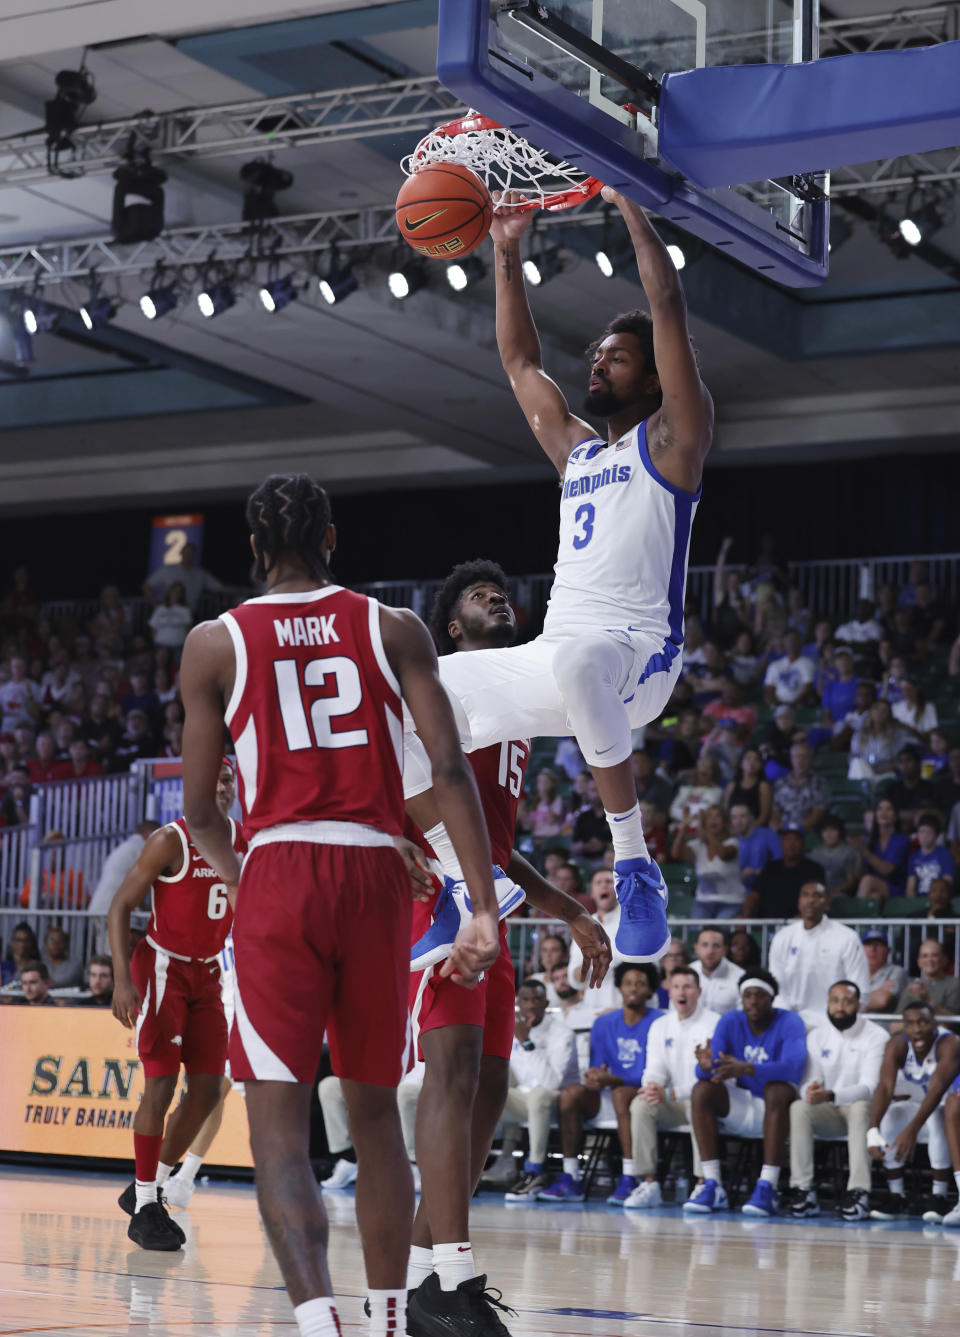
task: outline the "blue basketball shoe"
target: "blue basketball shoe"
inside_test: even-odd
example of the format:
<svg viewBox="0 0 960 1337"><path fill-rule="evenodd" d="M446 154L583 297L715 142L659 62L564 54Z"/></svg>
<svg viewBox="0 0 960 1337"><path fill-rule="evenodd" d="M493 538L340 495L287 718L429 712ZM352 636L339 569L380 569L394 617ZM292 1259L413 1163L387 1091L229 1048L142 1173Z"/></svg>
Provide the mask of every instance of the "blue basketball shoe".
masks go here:
<svg viewBox="0 0 960 1337"><path fill-rule="evenodd" d="M608 1204L622 1206L639 1184L634 1176L622 1174L618 1180L614 1188L606 1200Z"/></svg>
<svg viewBox="0 0 960 1337"><path fill-rule="evenodd" d="M459 928L472 917L472 906L464 881L445 878L434 908L434 919L430 929L411 947L411 970L420 971L446 959L450 954ZM505 918L525 900L525 891L510 879L498 865L493 865L494 888L497 895L499 918Z"/></svg>
<svg viewBox="0 0 960 1337"><path fill-rule="evenodd" d="M575 1179L571 1174L563 1173L550 1187L540 1190L537 1195L538 1201L580 1203L585 1202L585 1193L583 1179Z"/></svg>
<svg viewBox="0 0 960 1337"><path fill-rule="evenodd" d="M683 1205L683 1211L698 1214L708 1214L716 1211L729 1210L729 1204L726 1193L722 1185L717 1180L707 1179L704 1183L697 1187Z"/></svg>
<svg viewBox="0 0 960 1337"><path fill-rule="evenodd" d="M615 936L615 948L619 957L626 961L641 962L656 962L666 951L672 938L667 922L668 890L656 862L650 859L636 858L616 862L614 866L616 892L621 908L620 920Z"/></svg>
<svg viewBox="0 0 960 1337"><path fill-rule="evenodd" d="M777 1214L778 1206L778 1190L767 1180L759 1179L756 1184L749 1200L742 1205L741 1211L744 1215L756 1217L770 1217Z"/></svg>

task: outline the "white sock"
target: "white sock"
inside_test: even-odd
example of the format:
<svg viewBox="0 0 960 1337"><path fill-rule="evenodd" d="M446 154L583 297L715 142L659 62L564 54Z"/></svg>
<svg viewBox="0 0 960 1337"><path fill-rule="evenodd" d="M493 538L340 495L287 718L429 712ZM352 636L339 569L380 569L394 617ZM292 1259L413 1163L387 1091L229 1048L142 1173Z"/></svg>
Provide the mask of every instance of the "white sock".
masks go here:
<svg viewBox="0 0 960 1337"><path fill-rule="evenodd" d="M775 1188L778 1186L780 1174L780 1167L771 1165L763 1164L761 1170L760 1179L769 1183Z"/></svg>
<svg viewBox="0 0 960 1337"><path fill-rule="evenodd" d="M575 1179L579 1178L579 1161L577 1157L563 1157L563 1173L571 1176Z"/></svg>
<svg viewBox="0 0 960 1337"><path fill-rule="evenodd" d="M294 1316L296 1320L300 1337L339 1337L341 1330L333 1297L319 1297L305 1302L294 1308Z"/></svg>
<svg viewBox="0 0 960 1337"><path fill-rule="evenodd" d="M954 1174L955 1183L959 1194L960 1192L960 1170L956 1170Z"/></svg>
<svg viewBox="0 0 960 1337"><path fill-rule="evenodd" d="M183 1163L176 1176L179 1182L192 1185L203 1162L203 1158L191 1152L187 1152L184 1158Z"/></svg>
<svg viewBox="0 0 960 1337"><path fill-rule="evenodd" d="M635 803L628 811L621 813L604 812L610 829L614 848L615 861L639 858L650 859L644 836L639 803Z"/></svg>
<svg viewBox="0 0 960 1337"><path fill-rule="evenodd" d="M406 1310L407 1292L405 1288L401 1290L369 1290L368 1295L370 1306L370 1317L369 1330L370 1337L402 1337L406 1332Z"/></svg>
<svg viewBox="0 0 960 1337"><path fill-rule="evenodd" d="M442 821L423 833L426 839L433 849L446 875L457 881L462 881L464 877L461 866L454 850L453 845Z"/></svg>
<svg viewBox="0 0 960 1337"><path fill-rule="evenodd" d="M412 1245L410 1251L406 1283L407 1290L416 1289L433 1271L433 1249L420 1246Z"/></svg>
<svg viewBox="0 0 960 1337"><path fill-rule="evenodd" d="M946 1196L948 1191L948 1183L945 1181L934 1179L932 1182L932 1192L933 1196Z"/></svg>
<svg viewBox="0 0 960 1337"><path fill-rule="evenodd" d="M463 1243L453 1243L435 1244L433 1248L433 1267L438 1276L441 1289L448 1292L456 1289L459 1284L474 1277L476 1273L471 1243L467 1241Z"/></svg>
<svg viewBox="0 0 960 1337"><path fill-rule="evenodd" d="M159 1187L163 1185L172 1172L174 1167L159 1161L157 1169L157 1177L156 1181Z"/></svg>
<svg viewBox="0 0 960 1337"><path fill-rule="evenodd" d="M702 1171L704 1180L713 1180L719 1184L721 1180L720 1160L706 1160L702 1162Z"/></svg>
<svg viewBox="0 0 960 1337"><path fill-rule="evenodd" d="M135 1180L136 1202L136 1211L140 1211L145 1204L157 1202L157 1181L152 1181L148 1182Z"/></svg>
<svg viewBox="0 0 960 1337"><path fill-rule="evenodd" d="M622 1164L622 1171L625 1176L635 1177L636 1173L635 1166L635 1161L631 1158L624 1158Z"/></svg>
<svg viewBox="0 0 960 1337"><path fill-rule="evenodd" d="M893 1178L888 1177L887 1186L890 1193L901 1196L905 1196L904 1181L903 1177Z"/></svg>

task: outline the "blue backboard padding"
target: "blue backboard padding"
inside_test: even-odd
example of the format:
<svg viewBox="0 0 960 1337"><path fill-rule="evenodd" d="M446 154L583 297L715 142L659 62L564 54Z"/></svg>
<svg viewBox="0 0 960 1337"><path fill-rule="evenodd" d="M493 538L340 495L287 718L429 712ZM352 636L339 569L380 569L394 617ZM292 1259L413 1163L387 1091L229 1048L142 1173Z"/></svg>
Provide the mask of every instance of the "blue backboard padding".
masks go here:
<svg viewBox="0 0 960 1337"><path fill-rule="evenodd" d="M660 109L659 150L666 159L699 186L709 187L751 182L960 145L960 41L916 49L849 54L803 64L703 68L664 76Z"/></svg>
<svg viewBox="0 0 960 1337"><path fill-rule="evenodd" d="M644 158L637 133L534 69L489 57L490 13L486 0L440 0L437 73L444 85L466 103L549 152L557 154L742 263L787 286L810 286L822 282L827 272L828 205L813 205L813 236L807 253L785 242L771 219L732 191L715 198Z"/></svg>

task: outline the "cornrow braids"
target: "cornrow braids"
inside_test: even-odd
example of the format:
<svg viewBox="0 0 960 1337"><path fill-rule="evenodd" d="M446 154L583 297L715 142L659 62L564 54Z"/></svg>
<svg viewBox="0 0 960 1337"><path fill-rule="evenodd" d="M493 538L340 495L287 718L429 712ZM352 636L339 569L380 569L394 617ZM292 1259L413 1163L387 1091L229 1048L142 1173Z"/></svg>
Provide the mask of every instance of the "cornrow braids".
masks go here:
<svg viewBox="0 0 960 1337"><path fill-rule="evenodd" d="M436 594L428 625L440 655L454 652L457 648L448 631L449 622L455 617L460 598L466 590L479 583L488 583L501 590L509 597L510 589L508 578L500 565L490 560L478 559L459 564L450 573Z"/></svg>
<svg viewBox="0 0 960 1337"><path fill-rule="evenodd" d="M295 554L304 564L312 577L322 579L329 578L329 569L323 555L323 544L331 519L331 508L327 492L305 473L270 475L249 497L246 508L246 519L256 544L256 575L261 580L266 580L268 571L272 569L283 551Z"/></svg>

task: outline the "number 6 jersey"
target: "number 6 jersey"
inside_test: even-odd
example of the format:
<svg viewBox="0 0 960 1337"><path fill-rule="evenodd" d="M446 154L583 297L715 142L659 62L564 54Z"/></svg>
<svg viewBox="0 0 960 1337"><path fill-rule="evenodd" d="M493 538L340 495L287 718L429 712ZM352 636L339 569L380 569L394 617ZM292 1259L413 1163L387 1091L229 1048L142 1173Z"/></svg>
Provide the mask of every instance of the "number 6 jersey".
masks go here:
<svg viewBox="0 0 960 1337"><path fill-rule="evenodd" d="M402 703L399 684L385 654L380 631L380 604L335 584L309 592L269 594L246 601L221 617L233 640L236 680L224 717L235 744L245 834L251 841L259 832L300 823L298 831L284 830L284 839L337 840L336 829L313 824L346 823L395 836L402 834L404 818L402 783Z"/></svg>
<svg viewBox="0 0 960 1337"><path fill-rule="evenodd" d="M152 887L152 911L146 939L154 948L183 959L208 960L217 956L230 932L233 916L228 900L226 886L192 843L184 818L180 817L167 828L177 834L182 845L183 859L180 869L174 874L157 878ZM241 856L246 850L246 841L230 818L231 838L234 850Z"/></svg>

